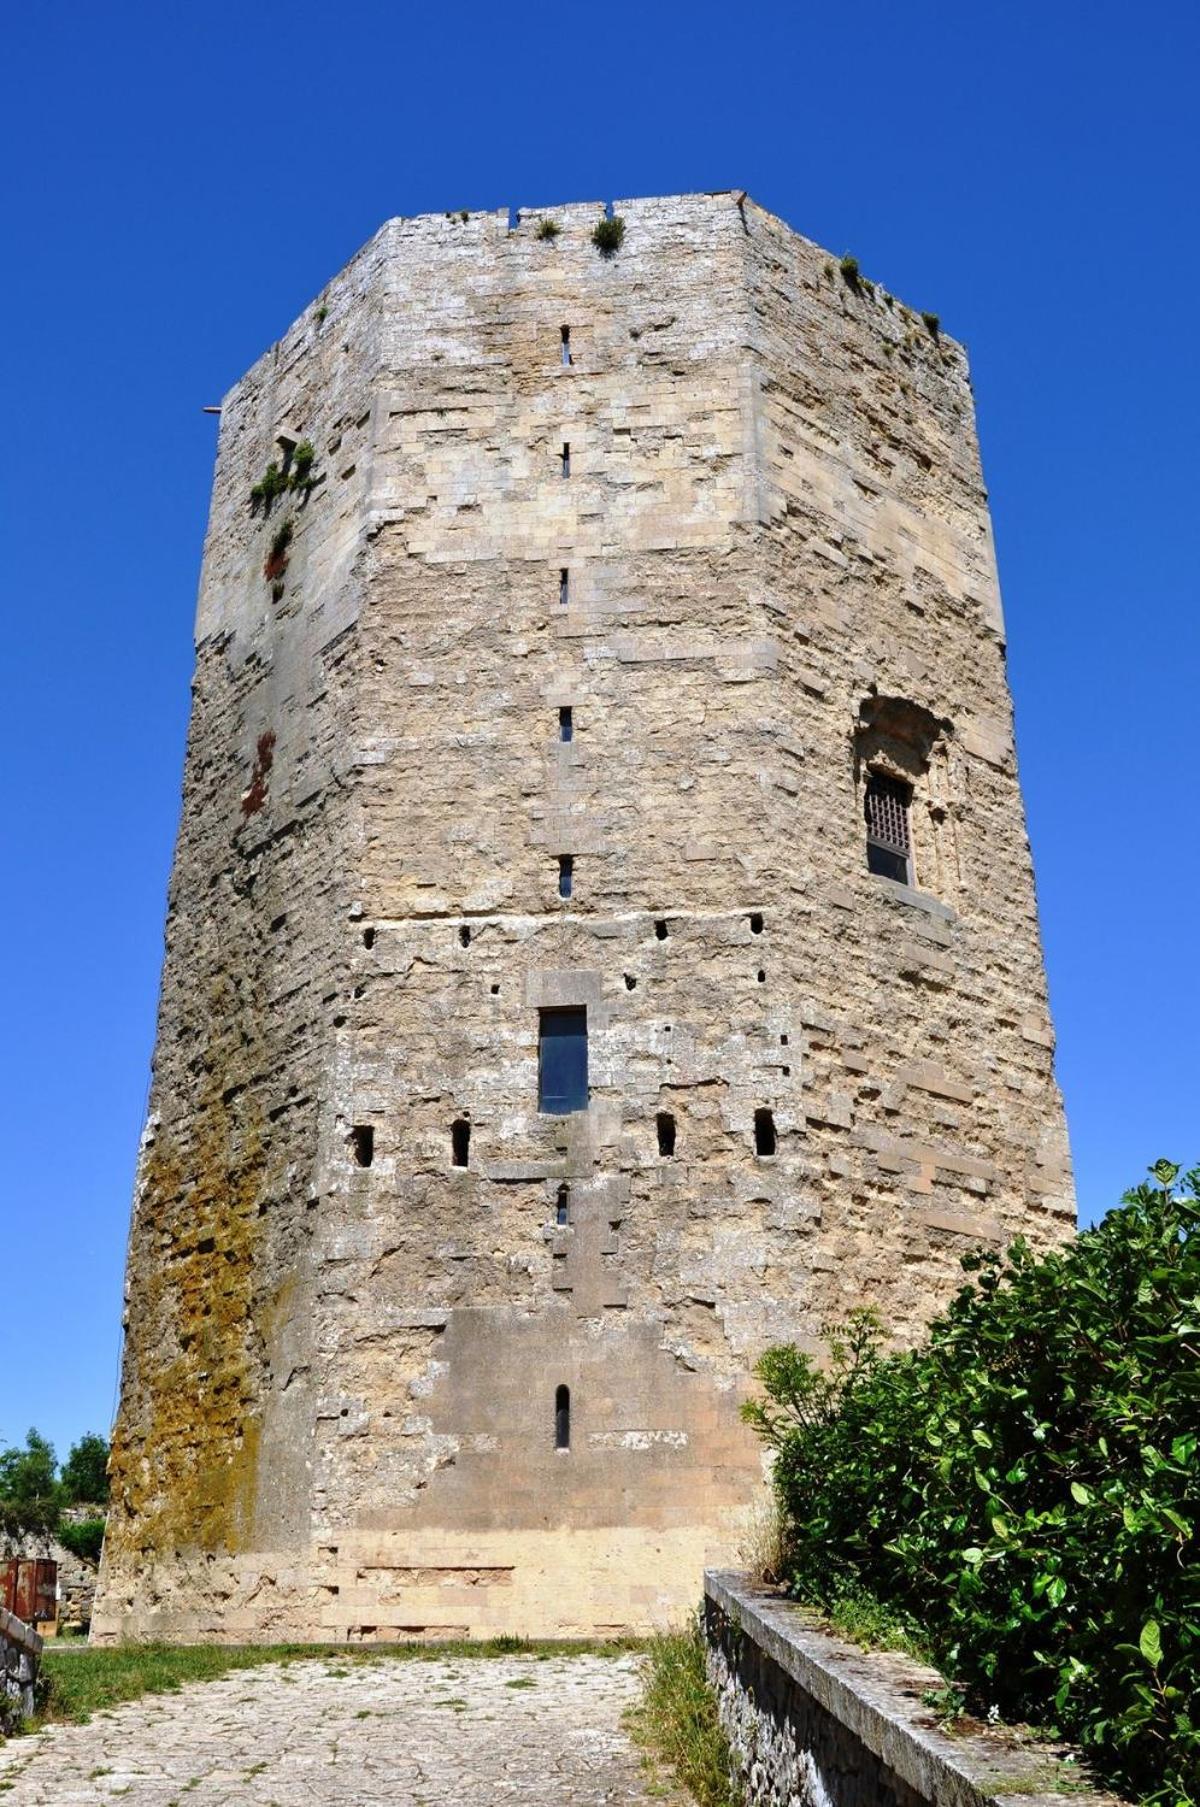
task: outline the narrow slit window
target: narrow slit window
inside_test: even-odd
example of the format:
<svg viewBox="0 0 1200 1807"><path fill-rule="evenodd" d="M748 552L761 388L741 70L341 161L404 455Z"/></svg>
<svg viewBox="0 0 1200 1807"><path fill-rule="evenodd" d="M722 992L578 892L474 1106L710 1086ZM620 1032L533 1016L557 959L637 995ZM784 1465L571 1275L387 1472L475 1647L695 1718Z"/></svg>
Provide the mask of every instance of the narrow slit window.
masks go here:
<svg viewBox="0 0 1200 1807"><path fill-rule="evenodd" d="M864 808L866 826L868 871L906 884L912 884L910 816L912 793L910 786L883 773L871 772L867 779Z"/></svg>
<svg viewBox="0 0 1200 1807"><path fill-rule="evenodd" d="M559 1385L555 1393L554 1416L554 1433L555 1449L565 1451L570 1449L570 1391L566 1385Z"/></svg>
<svg viewBox="0 0 1200 1807"><path fill-rule="evenodd" d="M570 1188L564 1183L558 1190L556 1200L556 1209L555 1220L557 1225L564 1226L569 1224Z"/></svg>
<svg viewBox="0 0 1200 1807"><path fill-rule="evenodd" d="M573 712L571 706L561 706L559 710L559 739L563 742L571 742L573 738Z"/></svg>
<svg viewBox="0 0 1200 1807"><path fill-rule="evenodd" d="M773 1156L776 1151L776 1131L772 1112L768 1109L763 1108L755 1111L754 1120L755 1153L760 1156Z"/></svg>
<svg viewBox="0 0 1200 1807"><path fill-rule="evenodd" d="M668 927L667 922L663 919L658 919L655 924L655 935L658 940L665 940L668 936Z"/></svg>
<svg viewBox="0 0 1200 1807"><path fill-rule="evenodd" d="M570 446L568 442L563 442L561 453L561 474L564 479L570 476Z"/></svg>
<svg viewBox="0 0 1200 1807"><path fill-rule="evenodd" d="M658 1152L661 1158L674 1157L676 1140L676 1124L674 1114L667 1112L658 1112L656 1118Z"/></svg>
<svg viewBox="0 0 1200 1807"><path fill-rule="evenodd" d="M561 328L561 360L563 367L570 367L573 361L570 346L570 327L564 324Z"/></svg>
<svg viewBox="0 0 1200 1807"><path fill-rule="evenodd" d="M758 912L753 912L749 918L749 924L751 932L756 935L761 934L764 928L764 919L762 914Z"/></svg>
<svg viewBox="0 0 1200 1807"><path fill-rule="evenodd" d="M467 1168L469 1161L471 1126L469 1120L462 1118L454 1120L451 1127L452 1165L461 1168Z"/></svg>
<svg viewBox="0 0 1200 1807"><path fill-rule="evenodd" d="M372 1166L374 1147L374 1127L367 1125L354 1127L350 1133L349 1140L352 1156L358 1166L365 1168Z"/></svg>
<svg viewBox="0 0 1200 1807"><path fill-rule="evenodd" d="M471 930L468 925L464 924L459 927L458 934L458 938L461 946L465 948L469 946L471 941Z"/></svg>
<svg viewBox="0 0 1200 1807"><path fill-rule="evenodd" d="M544 1009L539 1012L539 1111L545 1114L563 1115L586 1110L588 1106L588 1035L586 1006Z"/></svg>
<svg viewBox="0 0 1200 1807"><path fill-rule="evenodd" d="M566 607L569 603L570 581L569 568L560 568L559 599L560 606Z"/></svg>
<svg viewBox="0 0 1200 1807"><path fill-rule="evenodd" d="M558 895L562 898L569 898L573 892L573 857L569 855L561 855L559 859Z"/></svg>

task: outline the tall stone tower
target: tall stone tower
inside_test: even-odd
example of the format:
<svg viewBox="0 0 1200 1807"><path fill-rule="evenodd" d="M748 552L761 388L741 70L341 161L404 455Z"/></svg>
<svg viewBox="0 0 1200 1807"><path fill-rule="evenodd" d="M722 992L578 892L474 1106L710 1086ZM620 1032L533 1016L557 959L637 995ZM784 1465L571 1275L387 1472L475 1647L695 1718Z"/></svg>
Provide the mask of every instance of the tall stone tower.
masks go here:
<svg viewBox="0 0 1200 1807"><path fill-rule="evenodd" d="M757 1353L785 1337L817 1347L821 1325L867 1300L905 1337L957 1286L961 1253L1024 1232L1043 1244L1068 1234L1074 1211L1005 675L1003 626L964 355L939 329L735 193L617 202L625 241L606 255L592 243L599 207L391 220L226 398L198 611L194 699L155 1060L128 1259L126 1352L96 1636L363 1639L640 1629L695 1601L703 1561L736 1556L741 1520L761 1483L760 1451L737 1413Z"/></svg>

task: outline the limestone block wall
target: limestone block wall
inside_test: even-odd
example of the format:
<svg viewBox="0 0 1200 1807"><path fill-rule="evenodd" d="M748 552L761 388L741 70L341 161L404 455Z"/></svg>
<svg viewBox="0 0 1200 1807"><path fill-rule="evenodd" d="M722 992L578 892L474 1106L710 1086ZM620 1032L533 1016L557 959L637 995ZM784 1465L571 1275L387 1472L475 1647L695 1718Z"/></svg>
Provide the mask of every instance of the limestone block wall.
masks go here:
<svg viewBox="0 0 1200 1807"><path fill-rule="evenodd" d="M1043 1241L1068 1233L1073 1203L1004 674L1001 617L963 353L878 291L849 289L825 255L743 196L619 202L626 242L607 259L590 243L599 205L390 222L225 400L197 623L197 671L151 1100L130 1237L126 1343L111 1512L93 1635L364 1638L613 1629L658 1623L696 1595L702 1563L731 1555L760 1479L760 1454L737 1414L754 1357L781 1336L815 1343L827 1318L868 1297L905 1337L950 1293L963 1249L1022 1230ZM538 1112L538 1012L565 1005L587 1009L589 1108L563 1117ZM912 885L867 872L862 787L877 768L912 780ZM312 484L252 509L253 484L303 440L313 445ZM570 1448L556 1448L556 1395L570 1389Z"/></svg>

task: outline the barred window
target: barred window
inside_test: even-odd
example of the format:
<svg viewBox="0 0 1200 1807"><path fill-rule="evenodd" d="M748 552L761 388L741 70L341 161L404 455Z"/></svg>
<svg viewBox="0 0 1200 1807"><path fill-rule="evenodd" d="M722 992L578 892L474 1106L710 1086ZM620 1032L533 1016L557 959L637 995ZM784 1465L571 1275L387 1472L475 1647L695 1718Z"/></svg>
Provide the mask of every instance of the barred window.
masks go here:
<svg viewBox="0 0 1200 1807"><path fill-rule="evenodd" d="M865 795L865 814L867 837L867 865L871 872L907 884L912 883L910 823L909 816L912 795L911 786L882 773L872 771L868 776Z"/></svg>

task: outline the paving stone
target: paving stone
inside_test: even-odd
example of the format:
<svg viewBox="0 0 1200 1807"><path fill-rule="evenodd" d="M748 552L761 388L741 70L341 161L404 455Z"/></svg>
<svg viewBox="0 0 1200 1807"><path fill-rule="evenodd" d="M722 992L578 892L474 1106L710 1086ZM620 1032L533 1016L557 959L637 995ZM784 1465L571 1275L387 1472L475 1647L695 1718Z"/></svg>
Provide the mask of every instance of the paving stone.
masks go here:
<svg viewBox="0 0 1200 1807"><path fill-rule="evenodd" d="M621 1721L639 1696L638 1658L585 1655L540 1659L518 1655L496 1659L375 1659L347 1666L326 1658L263 1666L126 1704L83 1725L59 1725L0 1747L0 1788L7 1807L125 1802L131 1807L309 1807L406 1804L425 1807L484 1801L579 1807L672 1800L648 1774Z"/></svg>

